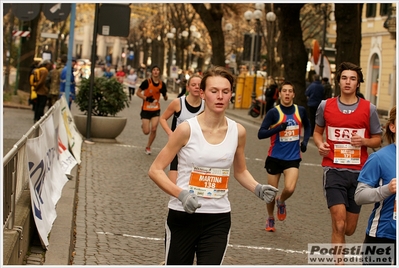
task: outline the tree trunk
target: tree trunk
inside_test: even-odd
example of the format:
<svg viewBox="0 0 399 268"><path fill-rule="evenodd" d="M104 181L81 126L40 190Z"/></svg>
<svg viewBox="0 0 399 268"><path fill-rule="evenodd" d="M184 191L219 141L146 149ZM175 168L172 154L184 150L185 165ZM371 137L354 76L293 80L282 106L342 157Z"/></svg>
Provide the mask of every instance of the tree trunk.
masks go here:
<svg viewBox="0 0 399 268"><path fill-rule="evenodd" d="M31 66L34 60L36 48L36 42L38 31L38 26L42 13L40 12L37 17L30 21L24 22L24 30L30 29L30 38L22 38L27 40L21 40L22 44L21 48L21 52L19 60L20 61L19 76L19 81L18 83L19 89L29 93L30 91L29 77Z"/></svg>
<svg viewBox="0 0 399 268"><path fill-rule="evenodd" d="M10 63L11 65L12 45L13 40L12 35L12 33L14 25L14 16L13 12L9 12L9 14L8 31L5 31L4 25L3 28L4 33L8 33L5 36L3 33L4 40L3 40L3 44L5 48L3 52L3 58L4 56L6 60L5 69L4 86L3 90L6 92L10 92L12 91L10 85L10 72L11 68ZM5 39L6 41L5 43L4 41ZM5 55L4 51L6 51Z"/></svg>
<svg viewBox="0 0 399 268"><path fill-rule="evenodd" d="M361 22L362 10L363 4L348 4L335 4L335 9L336 31L337 36L336 43L336 64L337 68L343 62L351 62L357 65L360 65L361 37ZM339 90L338 83L336 83L335 91L335 95L339 94Z"/></svg>
<svg viewBox="0 0 399 268"><path fill-rule="evenodd" d="M295 103L302 106L306 107L306 102L305 89L306 69L308 60L308 56L302 38L302 30L299 15L300 17L300 11L304 4L275 4L279 28L281 32L281 36L280 38L282 45L282 59L284 66L285 80L293 83L295 90Z"/></svg>
<svg viewBox="0 0 399 268"><path fill-rule="evenodd" d="M225 66L225 52L224 35L222 26L223 12L222 8L222 4L218 3L219 4L210 4L210 9L207 9L204 4L196 4L192 3L192 5L200 17L207 29L209 33L211 39L212 49L212 53L211 64L221 66Z"/></svg>

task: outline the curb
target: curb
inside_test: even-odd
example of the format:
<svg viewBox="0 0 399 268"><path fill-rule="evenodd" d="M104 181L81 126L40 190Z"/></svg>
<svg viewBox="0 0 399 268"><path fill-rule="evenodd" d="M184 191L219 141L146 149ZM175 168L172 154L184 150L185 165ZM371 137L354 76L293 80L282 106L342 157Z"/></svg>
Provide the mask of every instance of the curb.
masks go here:
<svg viewBox="0 0 399 268"><path fill-rule="evenodd" d="M30 106L19 104L8 102L4 102L3 104L3 108L12 108L23 109L27 109L31 110L32 108L32 106Z"/></svg>

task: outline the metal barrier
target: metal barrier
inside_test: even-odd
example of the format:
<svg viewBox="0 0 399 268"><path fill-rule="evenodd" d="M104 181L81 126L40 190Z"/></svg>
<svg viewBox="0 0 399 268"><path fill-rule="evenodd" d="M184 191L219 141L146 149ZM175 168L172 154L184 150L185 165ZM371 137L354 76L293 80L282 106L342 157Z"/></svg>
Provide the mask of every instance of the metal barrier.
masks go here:
<svg viewBox="0 0 399 268"><path fill-rule="evenodd" d="M4 157L3 160L3 229L13 229L14 227L16 205L23 191L29 188L29 182L28 165L26 153L26 143L28 139L38 137L41 133L40 128L40 124L46 120L55 110L55 106L53 106L43 115L41 119L32 126L27 133L22 136L22 137Z"/></svg>

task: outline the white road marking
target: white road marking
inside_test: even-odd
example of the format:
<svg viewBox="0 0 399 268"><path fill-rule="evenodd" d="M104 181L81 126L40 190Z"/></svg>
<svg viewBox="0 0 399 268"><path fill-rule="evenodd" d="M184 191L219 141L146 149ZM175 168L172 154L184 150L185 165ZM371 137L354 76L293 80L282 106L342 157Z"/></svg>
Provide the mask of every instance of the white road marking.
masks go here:
<svg viewBox="0 0 399 268"><path fill-rule="evenodd" d="M115 144L115 146L130 148L141 148L145 149L141 146L130 145L124 144ZM301 161L300 165L309 166L314 166L321 167L321 164L310 163L302 162ZM251 158L246 157L246 160L249 161L253 161L264 162L265 160L266 159L255 158L251 159ZM151 148L157 150L160 148Z"/></svg>
<svg viewBox="0 0 399 268"><path fill-rule="evenodd" d="M278 251L287 253L304 254L308 254L309 252L310 251L304 250L300 251L296 250L285 249L269 247L245 246L247 245L235 245L229 244L228 246L232 248L242 248L260 250L274 251ZM162 241L165 239L163 238L145 237L141 236L125 234L116 234L109 232L96 232L97 234L108 235L118 236L129 237L139 239L149 240L156 241Z"/></svg>

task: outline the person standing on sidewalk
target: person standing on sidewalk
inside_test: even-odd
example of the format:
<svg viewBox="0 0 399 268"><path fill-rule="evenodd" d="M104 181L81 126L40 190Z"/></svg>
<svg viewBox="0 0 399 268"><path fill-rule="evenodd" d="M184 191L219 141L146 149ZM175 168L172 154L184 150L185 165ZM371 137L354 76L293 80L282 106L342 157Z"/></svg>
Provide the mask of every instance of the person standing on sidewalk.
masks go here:
<svg viewBox="0 0 399 268"><path fill-rule="evenodd" d="M159 102L161 93L166 102L168 98L166 85L161 81L160 76L160 68L156 65L151 68L151 77L143 81L140 86L137 92L137 96L143 100L142 108L140 114L142 122L142 130L145 135L149 135L148 141L145 150L145 154L150 155L151 153L151 146L156 136L157 127L159 123L160 109L160 104Z"/></svg>
<svg viewBox="0 0 399 268"><path fill-rule="evenodd" d="M50 71L49 76L50 74L51 79L49 93L49 99L48 104L49 108L51 108L59 98L61 77L61 73L65 65L66 61L66 57L61 57L57 59L56 67Z"/></svg>
<svg viewBox="0 0 399 268"><path fill-rule="evenodd" d="M356 92L363 80L363 75L359 66L349 62L344 62L339 65L336 74L336 81L341 89L339 96L322 101L318 108L316 118L316 125L313 138L319 153L322 157L324 191L331 216L332 224L332 233L331 240L332 244L345 243L345 235L350 236L355 232L361 207L355 203L354 197L359 173L368 157L367 147L376 148L381 145L381 128L376 108L372 103L356 96ZM324 129L326 131L324 140Z"/></svg>
<svg viewBox="0 0 399 268"><path fill-rule="evenodd" d="M388 122L385 127L386 131L384 136L388 142L388 145L373 153L369 156L360 173L358 179L358 183L355 194L355 202L359 205L376 203L369 217L364 244L393 244L394 259L392 264L396 264L396 181L396 127L396 106L390 110ZM362 263L373 265L384 264L386 265L391 263L369 263L365 261Z"/></svg>
<svg viewBox="0 0 399 268"><path fill-rule="evenodd" d="M321 83L320 77L317 73L313 75L313 80L314 80L305 91L305 95L307 96L307 104L309 108L309 116L311 127L311 136L313 136L314 129L315 127L315 123L316 111L318 107L322 100L324 100L324 87Z"/></svg>
<svg viewBox="0 0 399 268"><path fill-rule="evenodd" d="M268 183L274 187L278 187L280 176L284 173L284 188L280 196L276 197L276 199L266 205L268 215L265 230L269 232L275 232L275 227L274 208L275 202L277 207L277 218L281 221L285 220L287 214L285 201L293 195L299 175L299 168L301 160L301 152L306 152L308 141L310 137L310 124L304 107L294 104L295 90L293 84L289 82L284 82L279 90L280 104L270 110L266 115L258 132L258 139L270 138L271 145L265 163ZM304 129L304 137L302 142L300 141L302 126Z"/></svg>
<svg viewBox="0 0 399 268"><path fill-rule="evenodd" d="M170 136L179 124L186 120L199 114L204 110L204 101L201 97L200 92L200 85L202 77L200 75L194 74L188 79L187 83L187 87L188 95L186 96L184 95L179 98L174 99L168 106L164 113L160 116L160 123L165 132ZM176 182L177 176L178 156L177 158L177 154L170 165L169 178L174 182ZM169 128L167 120L173 115L172 125Z"/></svg>
<svg viewBox="0 0 399 268"><path fill-rule="evenodd" d="M325 100L332 97L332 86L329 82L329 78L325 77L322 80L322 84L324 88L324 100Z"/></svg>
<svg viewBox="0 0 399 268"><path fill-rule="evenodd" d="M48 74L52 67L52 62L48 60L44 60L39 66L39 71L40 77L36 85L37 102L36 103L34 115L34 120L35 124L44 114L44 111L47 103L48 97L49 89L46 85L46 82Z"/></svg>
<svg viewBox="0 0 399 268"><path fill-rule="evenodd" d="M148 172L149 177L164 191L171 196L168 206L169 210L166 223L165 237L165 265L193 265L195 256L197 265L221 265L227 249L231 226L231 209L228 197L228 184L231 167L234 166L234 177L244 187L266 202L271 202L274 198L278 189L272 186L259 184L248 171L245 161L246 130L242 125L226 117L225 112L229 105L234 81L233 75L224 67L214 67L206 72L201 82L201 95L205 102L204 112L181 123L169 137L168 142L155 159ZM167 176L164 170L172 161L177 153L179 158L177 183L172 182Z"/></svg>
<svg viewBox="0 0 399 268"><path fill-rule="evenodd" d="M76 84L74 72L75 68L75 66L77 62L75 58L72 58L71 63L70 85L69 90L69 99L67 100L69 109L71 110L71 105L73 100L75 100L76 90ZM68 66L66 64L63 69L62 70L60 77L60 98L66 91L66 82ZM67 63L67 58L65 62L66 63Z"/></svg>

